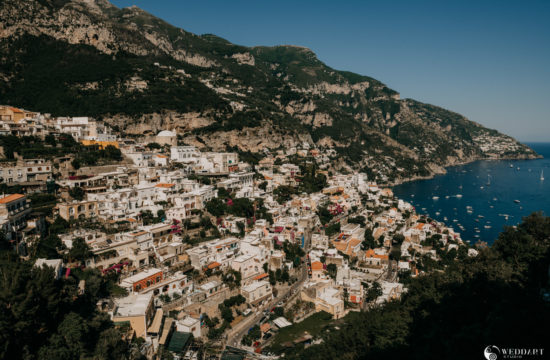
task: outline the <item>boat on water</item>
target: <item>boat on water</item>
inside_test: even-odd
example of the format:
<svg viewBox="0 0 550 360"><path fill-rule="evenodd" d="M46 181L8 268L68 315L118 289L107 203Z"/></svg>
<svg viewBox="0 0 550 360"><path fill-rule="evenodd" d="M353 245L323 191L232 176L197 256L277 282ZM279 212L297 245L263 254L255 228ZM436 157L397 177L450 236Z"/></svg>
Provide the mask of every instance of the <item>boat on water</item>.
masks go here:
<svg viewBox="0 0 550 360"><path fill-rule="evenodd" d="M483 190L485 188L483 186L479 186L481 187L479 188Z"/></svg>
<svg viewBox="0 0 550 360"><path fill-rule="evenodd" d="M453 222L458 222L458 220L457 219L453 219Z"/></svg>
<svg viewBox="0 0 550 360"><path fill-rule="evenodd" d="M491 186L491 177L489 173L488 175L488 179L486 185L487 186Z"/></svg>
<svg viewBox="0 0 550 360"><path fill-rule="evenodd" d="M521 200L516 200L518 199L514 200L514 203L518 203L519 205L520 201Z"/></svg>
<svg viewBox="0 0 550 360"><path fill-rule="evenodd" d="M543 181L544 181L544 177L543 170L541 170L540 180Z"/></svg>
<svg viewBox="0 0 550 360"><path fill-rule="evenodd" d="M463 195L462 194L458 194L457 193L456 198L462 198Z"/></svg>
<svg viewBox="0 0 550 360"><path fill-rule="evenodd" d="M512 168L515 166L512 164L509 165L511 169Z"/></svg>
<svg viewBox="0 0 550 360"><path fill-rule="evenodd" d="M499 200L495 197L491 200L495 201Z"/></svg>
<svg viewBox="0 0 550 360"><path fill-rule="evenodd" d="M445 199L449 199L451 197L447 195L446 197L445 195Z"/></svg>
<svg viewBox="0 0 550 360"><path fill-rule="evenodd" d="M433 196L432 198L433 200L437 200L440 198L437 196Z"/></svg>
<svg viewBox="0 0 550 360"><path fill-rule="evenodd" d="M484 228L487 229L491 229L491 226L489 225L485 225Z"/></svg>

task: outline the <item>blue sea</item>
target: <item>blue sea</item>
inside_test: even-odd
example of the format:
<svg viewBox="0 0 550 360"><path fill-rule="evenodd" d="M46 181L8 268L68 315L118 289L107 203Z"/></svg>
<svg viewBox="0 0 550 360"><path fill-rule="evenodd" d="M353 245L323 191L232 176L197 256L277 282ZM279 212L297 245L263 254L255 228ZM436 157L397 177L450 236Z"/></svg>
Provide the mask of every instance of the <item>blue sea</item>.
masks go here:
<svg viewBox="0 0 550 360"><path fill-rule="evenodd" d="M410 182L394 187L393 191L396 196L414 205L418 213L427 215L452 227L461 234L462 239L474 243L480 240L492 244L505 226L517 225L524 216L536 211L543 211L546 215L550 215L550 143L527 143L544 159L524 160L479 161L467 165L448 168L447 174L438 176L432 179ZM545 180L541 180L541 173L543 173Z"/></svg>

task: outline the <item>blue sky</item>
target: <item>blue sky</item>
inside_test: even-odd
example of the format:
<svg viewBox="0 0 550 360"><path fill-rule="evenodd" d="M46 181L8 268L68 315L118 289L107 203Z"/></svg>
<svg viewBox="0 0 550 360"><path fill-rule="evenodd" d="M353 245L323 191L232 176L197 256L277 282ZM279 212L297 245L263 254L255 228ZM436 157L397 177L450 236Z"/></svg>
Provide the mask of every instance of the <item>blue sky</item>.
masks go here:
<svg viewBox="0 0 550 360"><path fill-rule="evenodd" d="M523 141L550 141L550 12L550 1L345 1L326 1L200 0L112 0L119 7L135 5L179 27L196 34L213 33L234 43L247 46L289 44L305 46L311 49L329 66L374 77L407 97L440 106L460 113L475 121L513 136Z"/></svg>

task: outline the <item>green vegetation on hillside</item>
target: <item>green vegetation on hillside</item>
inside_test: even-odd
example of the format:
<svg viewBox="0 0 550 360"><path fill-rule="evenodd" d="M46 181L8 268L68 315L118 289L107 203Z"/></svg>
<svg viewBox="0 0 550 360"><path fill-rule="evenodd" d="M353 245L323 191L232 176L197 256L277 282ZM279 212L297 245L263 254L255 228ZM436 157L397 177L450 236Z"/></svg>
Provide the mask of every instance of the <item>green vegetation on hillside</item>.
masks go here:
<svg viewBox="0 0 550 360"><path fill-rule="evenodd" d="M110 281L95 270L85 270L73 269L69 277L55 280L53 270L49 268L33 268L33 262L20 260L19 256L7 250L1 250L0 258L0 358L7 359L128 359L131 350L126 342L122 341L122 332L115 328L108 315L97 310L96 304L99 299L110 295L109 285ZM85 279L85 293L78 296L78 282Z"/></svg>

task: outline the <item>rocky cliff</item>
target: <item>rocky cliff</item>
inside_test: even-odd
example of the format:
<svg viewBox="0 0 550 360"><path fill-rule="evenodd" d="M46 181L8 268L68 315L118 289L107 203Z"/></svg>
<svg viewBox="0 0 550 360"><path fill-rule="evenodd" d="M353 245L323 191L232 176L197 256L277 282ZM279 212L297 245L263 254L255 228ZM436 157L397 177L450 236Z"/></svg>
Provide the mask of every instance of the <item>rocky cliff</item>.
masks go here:
<svg viewBox="0 0 550 360"><path fill-rule="evenodd" d="M151 135L164 128L176 131L182 142L219 150L230 148L259 153L266 149L298 146L306 142L321 148L333 148L338 155L333 160L333 167L365 170L375 179L395 181L405 178L421 177L444 171L443 167L482 158L529 157L537 156L532 150L507 136L486 128L457 114L438 107L399 97L398 93L373 78L333 69L321 62L311 50L298 46L250 47L239 46L213 35L196 35L170 25L136 7L119 9L105 0L3 0L0 4L0 98L3 102L57 115L89 115L102 119L128 135Z"/></svg>

